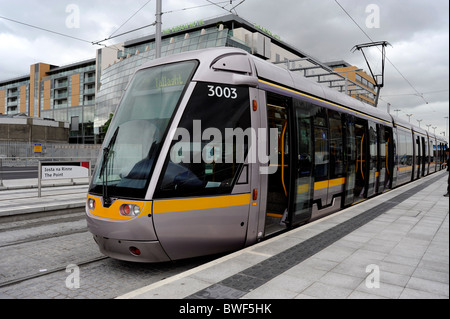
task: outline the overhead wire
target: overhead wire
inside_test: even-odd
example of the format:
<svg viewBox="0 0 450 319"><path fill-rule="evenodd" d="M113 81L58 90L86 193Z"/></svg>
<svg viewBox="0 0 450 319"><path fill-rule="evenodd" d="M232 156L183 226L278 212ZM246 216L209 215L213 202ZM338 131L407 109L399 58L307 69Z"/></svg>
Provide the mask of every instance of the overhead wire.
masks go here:
<svg viewBox="0 0 450 319"><path fill-rule="evenodd" d="M111 36L103 40L92 42L93 45L100 45L101 42L103 42L119 37L133 32L138 31L145 28L156 25L156 22L153 23L148 25L147 25L131 30L122 33L115 36Z"/></svg>
<svg viewBox="0 0 450 319"><path fill-rule="evenodd" d="M416 93L415 95L416 95L422 98L428 105L428 101L423 97L423 94L418 91L412 84L402 73L393 63L386 55L387 62L388 61L400 75ZM339 0L335 0L335 1L338 5L346 14L355 24L364 34L370 41L374 42L374 41L363 29L348 12L338 1ZM379 48L378 49L381 51Z"/></svg>
<svg viewBox="0 0 450 319"><path fill-rule="evenodd" d="M93 44L92 41L87 40L69 35L59 32L51 30L37 26L26 23L16 20L2 16L0 16L0 19L2 19L29 27L43 31L44 31L55 34L61 36L73 39L84 42L88 43Z"/></svg>
<svg viewBox="0 0 450 319"><path fill-rule="evenodd" d="M47 32L61 36L69 38L94 45L100 45L98 46L108 47L100 43L111 39L125 35L154 25L156 24L156 22L131 30L122 33L115 36L113 35L128 22L146 6L153 0L149 0L142 6L132 15L113 32L109 37L99 41L92 41L73 36L56 31L41 27L9 18L0 15L0 19L2 19L22 25L32 28Z"/></svg>
<svg viewBox="0 0 450 319"><path fill-rule="evenodd" d="M436 94L444 92L448 92L450 90L448 89L442 89L444 90L440 90L425 92L420 94L427 95L432 94ZM401 94L396 94L388 95L384 95L384 97L404 96L411 95L418 95L415 93L403 93Z"/></svg>
<svg viewBox="0 0 450 319"><path fill-rule="evenodd" d="M229 1L219 2L216 3L210 0L205 0L208 2L212 5L214 5L224 10L233 14L236 14L237 15L235 8L240 5L247 0L242 0L241 2L234 6L230 9L227 9L226 6L228 5L220 6L219 3L221 4ZM232 1L234 0L230 0L229 3L229 5L232 5ZM235 10L235 12L233 13L233 11L231 10Z"/></svg>
<svg viewBox="0 0 450 319"><path fill-rule="evenodd" d="M142 6L132 15L124 22L110 35L108 39L112 38L113 35L119 30L127 23L137 14L153 0L149 0Z"/></svg>
<svg viewBox="0 0 450 319"><path fill-rule="evenodd" d="M208 4L199 5L191 7L188 7L180 9L168 11L163 12L163 14L172 13L189 10L194 9L202 8L204 7L221 4L230 2L228 0L226 1L225 1L214 3L211 2ZM222 8L221 6L220 8Z"/></svg>
<svg viewBox="0 0 450 319"><path fill-rule="evenodd" d="M152 1L149 0L134 13L125 21L108 37L102 40L96 41L92 41L70 35L38 26L20 21L2 16L0 18L8 21L22 25L39 30L51 33L57 35L73 39L79 41L91 44L106 47L108 47L104 44L100 43L143 29L147 27L154 26L156 22L151 24L134 29L114 36L115 33L119 30L135 16L145 7ZM186 10L194 9L213 5L230 12L238 6L242 4L246 0L243 0L229 10L225 8L227 5L221 6L219 5L230 2L231 5L233 0L217 2L216 3L209 0L205 0L210 3L208 4L200 5L192 7L188 7L176 10L167 11L162 13L171 13Z"/></svg>
<svg viewBox="0 0 450 319"><path fill-rule="evenodd" d="M111 36L103 40L97 41L92 41L77 37L60 32L52 30L31 24L20 21L2 16L0 16L0 19L2 19L15 23L39 30L54 34L60 36L68 38L86 43L88 43L92 45L96 45L115 50L119 50L118 48L114 48L101 43L102 42L118 37L140 30L154 25L156 24L156 22L148 25L124 32L115 36ZM118 28L115 32L123 26L129 19L123 24ZM139 12L143 7L137 11ZM146 3L147 5L151 0Z"/></svg>

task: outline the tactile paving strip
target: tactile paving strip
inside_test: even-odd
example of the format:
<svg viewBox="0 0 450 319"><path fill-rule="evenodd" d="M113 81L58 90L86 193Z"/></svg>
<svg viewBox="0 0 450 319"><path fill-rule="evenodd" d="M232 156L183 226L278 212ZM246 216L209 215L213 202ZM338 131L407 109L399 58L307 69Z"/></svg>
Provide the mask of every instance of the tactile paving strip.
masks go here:
<svg viewBox="0 0 450 319"><path fill-rule="evenodd" d="M324 249L333 243L347 235L417 193L442 177L442 175L431 178L426 182L414 187L391 199L321 233L261 262L202 290L184 298L187 299L238 299L289 269Z"/></svg>

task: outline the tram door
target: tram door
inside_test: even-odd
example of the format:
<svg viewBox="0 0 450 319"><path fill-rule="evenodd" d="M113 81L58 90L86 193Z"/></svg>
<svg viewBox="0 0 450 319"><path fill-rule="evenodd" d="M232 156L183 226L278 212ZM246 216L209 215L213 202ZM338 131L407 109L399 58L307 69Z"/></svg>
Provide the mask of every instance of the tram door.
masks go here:
<svg viewBox="0 0 450 319"><path fill-rule="evenodd" d="M435 142L431 137L429 142L430 152L430 173L435 172L436 170L436 157Z"/></svg>
<svg viewBox="0 0 450 319"><path fill-rule="evenodd" d="M294 200L292 219L292 224L300 223L309 219L311 216L313 189L313 179L312 175L313 167L312 155L313 157L312 132L312 123L311 108L309 104L299 101L294 100L295 124L296 128L295 129L295 149L293 146L293 152L295 151L297 162L295 170L292 175L294 182L293 194Z"/></svg>
<svg viewBox="0 0 450 319"><path fill-rule="evenodd" d="M265 234L266 236L272 233L285 229L287 225L288 211L288 191L290 183L290 172L291 168L290 161L290 131L288 117L290 99L276 94L267 93L267 112L268 126L269 130L276 129L278 136L278 146L277 144L278 155L276 163L270 162L269 164L272 169L272 173L268 174L267 198L265 228ZM273 145L270 145L271 150L273 153ZM273 170L273 166L278 169Z"/></svg>
<svg viewBox="0 0 450 319"><path fill-rule="evenodd" d="M348 206L352 204L354 200L354 192L356 180L356 174L357 154L356 150L357 146L356 144L355 125L355 120L354 116L350 115L345 115L346 120L345 121L345 165L346 179L344 193L344 206Z"/></svg>
<svg viewBox="0 0 450 319"><path fill-rule="evenodd" d="M385 189L390 188L390 176L391 170L389 161L390 161L389 153L390 141L390 133L388 128L381 124L377 124L378 146L378 167L376 189L376 193L382 193Z"/></svg>
<svg viewBox="0 0 450 319"><path fill-rule="evenodd" d="M377 127L374 122L368 121L368 139L369 147L368 158L369 162L367 166L368 166L368 182L367 197L370 197L374 195L377 187L378 177L379 172L378 169L378 148Z"/></svg>
<svg viewBox="0 0 450 319"><path fill-rule="evenodd" d="M392 130L388 127L379 124L378 136L379 140L379 177L378 188L377 192L380 193L392 187L393 160L393 145Z"/></svg>
<svg viewBox="0 0 450 319"><path fill-rule="evenodd" d="M421 147L422 157L421 166L422 166L420 174L421 176L425 176L426 175L425 173L427 168L428 160L428 154L427 149L428 145L427 145L425 137L421 137L421 143L422 149Z"/></svg>
<svg viewBox="0 0 450 319"><path fill-rule="evenodd" d="M289 226L305 222L310 219L313 189L314 189L312 173L313 169L312 163L313 149L311 104L271 93L267 93L267 113L268 129L276 129L278 136L278 157L276 163L269 163L273 167L277 167L276 171L268 174L265 231L266 236L284 229Z"/></svg>
<svg viewBox="0 0 450 319"><path fill-rule="evenodd" d="M415 153L414 168L415 170L413 174L413 179L419 179L420 177L421 160L422 156L422 152L420 140L420 136L416 135L415 146Z"/></svg>
<svg viewBox="0 0 450 319"><path fill-rule="evenodd" d="M367 143L368 139L367 134L367 121L359 120L357 119L355 123L354 134L355 132L356 156L356 177L354 191L354 202L357 202L367 197L368 177L368 150Z"/></svg>

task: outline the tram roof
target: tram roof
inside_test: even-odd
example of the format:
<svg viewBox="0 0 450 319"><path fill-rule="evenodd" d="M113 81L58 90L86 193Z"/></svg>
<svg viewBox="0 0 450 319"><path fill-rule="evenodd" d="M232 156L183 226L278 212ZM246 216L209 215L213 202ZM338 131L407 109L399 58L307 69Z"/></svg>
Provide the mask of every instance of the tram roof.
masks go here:
<svg viewBox="0 0 450 319"><path fill-rule="evenodd" d="M293 94L305 94L310 96L320 102L336 107L347 109L349 113L354 112L389 123L393 122L405 128L427 135L433 135L425 130L405 121L393 116L386 112L321 84L306 78L299 74L285 69L252 55L241 49L228 47L219 47L185 52L164 57L160 59L150 61L137 69L138 70L150 67L179 61L194 60L198 60L201 62L199 68L201 73L212 68L214 63L219 59L223 57L237 55L252 62L251 71L245 76L249 79L248 83L257 83L259 77L286 89ZM225 74L230 72L216 72L217 76L221 73ZM199 79L195 75L193 80Z"/></svg>
<svg viewBox="0 0 450 319"><path fill-rule="evenodd" d="M258 76L299 92L311 95L325 103L339 105L358 113L362 113L370 117L376 118L383 121L391 123L392 121L391 117L388 113L360 101L345 94L332 89L327 86L308 79L297 73L282 68L278 66L254 56L251 57L255 64Z"/></svg>

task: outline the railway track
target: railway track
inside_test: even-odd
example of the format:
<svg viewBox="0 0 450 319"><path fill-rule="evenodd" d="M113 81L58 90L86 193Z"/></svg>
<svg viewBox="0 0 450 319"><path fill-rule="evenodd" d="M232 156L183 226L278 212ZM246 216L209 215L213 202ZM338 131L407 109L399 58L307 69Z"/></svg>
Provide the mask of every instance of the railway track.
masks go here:
<svg viewBox="0 0 450 319"><path fill-rule="evenodd" d="M68 260L73 264L80 265L85 265L108 258L98 252L94 253L94 245L91 249L91 258L76 255L69 259L67 258L70 254L70 250L65 254L55 254L56 259L52 262L45 265L37 255L47 247L55 247L54 251L64 251L64 247L70 239L71 236L77 235L89 238L90 234L88 233L84 217L84 211L72 212L72 208L65 211L36 213L31 216L27 215L26 217L17 216L13 219L6 217L0 218L0 255L3 260L22 260L20 268L10 267L8 271L6 267L2 267L2 276L0 276L0 288L9 286L33 279L45 276L56 272L66 270ZM37 261L35 264L33 260Z"/></svg>
<svg viewBox="0 0 450 319"><path fill-rule="evenodd" d="M2 288L21 283L25 281L31 280L37 278L49 275L58 272L67 270L67 266L62 266L51 269L42 269L37 273L32 274L27 276L24 276L3 282L0 283L0 288ZM83 266L100 261L101 261L106 259L110 257L102 256L101 257L93 258L89 260L77 262L76 265L79 266Z"/></svg>
<svg viewBox="0 0 450 319"><path fill-rule="evenodd" d="M125 262L112 259L101 254L86 226L85 214L82 208L75 212L69 210L63 211L28 214L23 218L17 215L15 219L7 218L0 218L0 298L8 298L27 299L31 298L48 299L67 299L78 298L95 299L114 298L125 293L174 275L209 261L215 257L207 257L181 261L158 264L145 264ZM69 275L68 269L73 265L77 266L80 274L81 285L79 289L71 289L66 286L66 281Z"/></svg>

